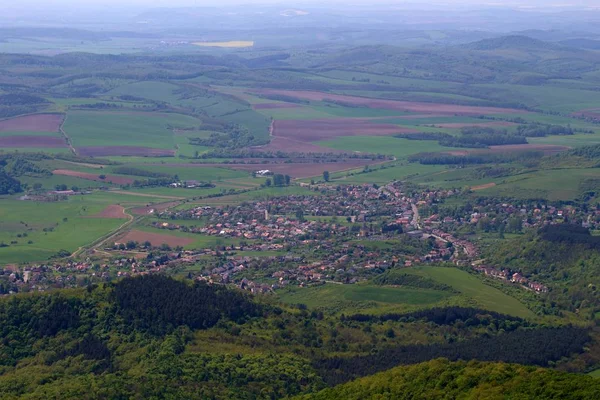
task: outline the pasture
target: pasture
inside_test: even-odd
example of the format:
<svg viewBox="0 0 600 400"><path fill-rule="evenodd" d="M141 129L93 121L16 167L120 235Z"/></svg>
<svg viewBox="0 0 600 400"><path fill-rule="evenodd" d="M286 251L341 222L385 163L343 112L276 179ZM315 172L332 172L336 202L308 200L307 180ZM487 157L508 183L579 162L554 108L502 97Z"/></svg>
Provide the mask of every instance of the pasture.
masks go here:
<svg viewBox="0 0 600 400"><path fill-rule="evenodd" d="M290 304L304 304L310 308L323 308L329 311L340 312L362 311L369 310L373 312L394 310L399 311L430 306L443 301L451 297L452 293L436 290L407 288L401 287L384 287L366 284L345 285L339 284L326 284L322 285L304 288L289 288L278 291L279 298L282 302Z"/></svg>
<svg viewBox="0 0 600 400"><path fill-rule="evenodd" d="M338 150L367 153L375 153L388 155L392 155L398 158L403 158L412 154L423 152L433 152L450 150L451 148L441 146L435 141L421 141L389 137L353 136L355 137L341 137L331 140L317 142L318 145Z"/></svg>
<svg viewBox="0 0 600 400"><path fill-rule="evenodd" d="M86 245L117 228L124 222L120 219L108 218L88 218L100 213L110 204L108 199L104 200L88 196L75 196L64 202L51 203L2 199L3 207L0 207L0 242L9 246L0 248L0 264L6 264L16 262L26 262L43 261L52 256L60 250L75 251L78 247Z"/></svg>
<svg viewBox="0 0 600 400"><path fill-rule="evenodd" d="M506 294L495 288L484 284L481 280L467 272L455 268L437 267L416 267L403 270L407 273L434 279L438 282L451 286L473 302L473 306L478 306L484 309L510 315L513 315L524 318L532 318L536 315L516 299Z"/></svg>
<svg viewBox="0 0 600 400"><path fill-rule="evenodd" d="M164 151L174 155L175 145L173 128L185 128L201 126L201 121L192 117L176 114L113 112L91 111L71 111L68 115L64 128L76 149L98 156L111 155L162 155ZM136 153L135 149L142 149Z"/></svg>

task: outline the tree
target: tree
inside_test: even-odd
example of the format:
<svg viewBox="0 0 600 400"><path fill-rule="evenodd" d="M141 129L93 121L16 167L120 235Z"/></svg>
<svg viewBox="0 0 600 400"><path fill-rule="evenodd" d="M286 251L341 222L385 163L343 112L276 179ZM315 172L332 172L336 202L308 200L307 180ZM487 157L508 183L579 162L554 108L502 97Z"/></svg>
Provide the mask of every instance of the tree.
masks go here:
<svg viewBox="0 0 600 400"><path fill-rule="evenodd" d="M291 181L291 177L289 175L285 175L285 185L288 186L290 185Z"/></svg>
<svg viewBox="0 0 600 400"><path fill-rule="evenodd" d="M329 171L324 171L323 174L323 178L325 182L329 182L330 178L330 174Z"/></svg>
<svg viewBox="0 0 600 400"><path fill-rule="evenodd" d="M102 174L100 176L99 174L99 179L103 180L106 179L106 175Z"/></svg>
<svg viewBox="0 0 600 400"><path fill-rule="evenodd" d="M272 181L271 178L267 178L265 182L265 184L268 188L269 187L272 185Z"/></svg>
<svg viewBox="0 0 600 400"><path fill-rule="evenodd" d="M302 209L298 209L295 214L296 218L300 221L304 221L304 213Z"/></svg>
<svg viewBox="0 0 600 400"><path fill-rule="evenodd" d="M285 182L285 178L284 175L280 174L275 174L273 177L273 185L277 187L281 187L284 186Z"/></svg>

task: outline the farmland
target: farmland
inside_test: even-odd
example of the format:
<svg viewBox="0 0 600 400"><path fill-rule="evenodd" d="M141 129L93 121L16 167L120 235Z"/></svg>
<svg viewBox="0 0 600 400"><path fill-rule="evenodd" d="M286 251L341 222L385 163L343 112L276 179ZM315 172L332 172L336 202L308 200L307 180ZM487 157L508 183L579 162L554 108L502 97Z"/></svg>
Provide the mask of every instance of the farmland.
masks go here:
<svg viewBox="0 0 600 400"><path fill-rule="evenodd" d="M527 398L596 398L600 357L600 235L600 11L573 5L525 9L503 3L451 8L442 14L434 7L377 4L349 5L262 5L206 7L199 3L185 8L155 7L151 4L92 8L83 16L79 6L22 16L32 26L19 26L18 6L9 6L0 16L0 187L0 398L180 398L249 399L386 397Z"/></svg>
<svg viewBox="0 0 600 400"><path fill-rule="evenodd" d="M303 289L293 289L280 294L282 301L293 304L304 304L312 308L323 307L337 311L351 312L352 308L362 309L366 303L366 307L376 309L380 307L386 310L404 310L420 306L430 306L442 301L452 295L443 292L430 290L419 290L404 288L391 288L363 285L344 286L343 285L326 284L322 286Z"/></svg>

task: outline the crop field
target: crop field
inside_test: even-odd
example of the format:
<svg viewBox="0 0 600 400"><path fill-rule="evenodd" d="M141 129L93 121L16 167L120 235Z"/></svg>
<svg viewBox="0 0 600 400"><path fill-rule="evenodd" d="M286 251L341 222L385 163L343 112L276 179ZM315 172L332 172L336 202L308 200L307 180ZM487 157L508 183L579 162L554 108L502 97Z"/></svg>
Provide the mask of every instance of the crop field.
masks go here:
<svg viewBox="0 0 600 400"><path fill-rule="evenodd" d="M569 169L544 170L505 178L500 181L496 181L496 185L480 191L481 194L498 196L509 195L517 197L544 198L554 201L562 200L565 201L577 197L581 192L581 185L586 179L598 179L598 171L591 169L582 169L572 168Z"/></svg>
<svg viewBox="0 0 600 400"><path fill-rule="evenodd" d="M414 163L405 164L383 168L374 167L371 171L364 173L362 169L354 171L342 172L331 174L331 178L335 183L348 184L368 184L372 183L381 184L385 184L395 180L404 180L410 178L414 178L421 175L427 175L436 173L447 170L445 166L433 165L423 165Z"/></svg>
<svg viewBox="0 0 600 400"><path fill-rule="evenodd" d="M180 97L174 92L180 88L178 86L170 83L151 81L140 81L119 86L106 93L106 96L124 96L124 95L157 101L176 102Z"/></svg>
<svg viewBox="0 0 600 400"><path fill-rule="evenodd" d="M48 136L26 135L20 135L16 136L0 136L0 147L5 148L66 148L68 147L64 138L57 136Z"/></svg>
<svg viewBox="0 0 600 400"><path fill-rule="evenodd" d="M318 145L334 149L354 152L375 153L390 155L400 158L413 154L423 152L435 152L447 150L451 150L451 148L440 146L436 141L419 141L400 138L388 137L375 137L358 136L354 137L342 137L332 140L317 142Z"/></svg>
<svg viewBox="0 0 600 400"><path fill-rule="evenodd" d="M337 137L362 136L386 136L404 133L413 133L417 131L394 125L373 123L371 120L361 119L345 118L341 119L307 120L299 121L285 120L275 121L273 135L277 137L292 139L305 142L314 142L333 139Z"/></svg>
<svg viewBox="0 0 600 400"><path fill-rule="evenodd" d="M114 112L74 111L69 113L64 128L71 139L74 147L83 155L92 156L161 156L174 155L175 145L173 129L178 128L198 127L202 122L194 118L176 114Z"/></svg>
<svg viewBox="0 0 600 400"><path fill-rule="evenodd" d="M309 91L289 91L283 90L266 89L256 92L265 95L282 95L310 101L322 101L326 100L333 101L378 109L383 109L421 113L431 113L445 115L478 115L493 114L512 113L517 114L526 113L522 110L493 107L464 106L439 103L426 103L402 101L377 99L362 97L342 95L321 92Z"/></svg>
<svg viewBox="0 0 600 400"><path fill-rule="evenodd" d="M111 184L124 185L133 183L134 179L121 176L114 175L96 174L77 171L60 169L52 171L54 175L61 175L95 181L98 182L106 182L107 184Z"/></svg>
<svg viewBox="0 0 600 400"><path fill-rule="evenodd" d="M105 234L115 229L122 224L123 220L111 218L89 218L102 212L108 206L92 196L77 196L66 202L54 203L44 203L2 199L3 207L0 207L0 242L9 246L0 248L0 265L15 262L41 261L50 257L60 250L74 251L80 246L86 245Z"/></svg>
<svg viewBox="0 0 600 400"><path fill-rule="evenodd" d="M137 230L133 230L118 238L116 241L120 243L126 243L130 241L141 243L148 241L154 246L158 246L166 244L172 247L185 246L194 243L194 239L165 234L148 232Z"/></svg>
<svg viewBox="0 0 600 400"><path fill-rule="evenodd" d="M505 294L499 290L483 283L476 277L466 272L456 268L434 267L417 267L404 270L408 273L431 278L441 283L451 286L465 296L475 301L478 306L488 310L524 318L533 318L534 314L521 303L517 300Z"/></svg>
<svg viewBox="0 0 600 400"><path fill-rule="evenodd" d="M452 293L436 290L407 288L401 287L385 287L362 284L351 285L331 284L326 284L318 286L305 288L294 288L282 290L278 292L281 301L290 304L304 304L310 308L325 308L332 311L359 310L364 311L365 308L375 312L379 309L386 310L402 310L428 307L451 297Z"/></svg>
<svg viewBox="0 0 600 400"><path fill-rule="evenodd" d="M60 126L63 121L64 116L60 114L35 114L31 115L1 120L0 121L0 132L58 132Z"/></svg>

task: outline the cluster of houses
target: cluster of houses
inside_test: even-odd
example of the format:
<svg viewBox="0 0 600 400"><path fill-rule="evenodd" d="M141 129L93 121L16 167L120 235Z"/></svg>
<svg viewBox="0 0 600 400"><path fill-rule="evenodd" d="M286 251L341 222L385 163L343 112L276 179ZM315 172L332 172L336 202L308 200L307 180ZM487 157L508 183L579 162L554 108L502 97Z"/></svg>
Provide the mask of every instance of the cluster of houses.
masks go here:
<svg viewBox="0 0 600 400"><path fill-rule="evenodd" d="M153 226L159 229L184 231L209 236L240 239L233 245L179 252L160 251L152 258L147 256L150 251L137 251L141 257L126 256L127 252L101 264L90 262L68 262L63 265L28 266L22 269L0 271L0 294L11 288L27 287L39 290L53 286L60 287L81 284L81 276L87 276L92 280L108 280L124 276L162 272L181 265L193 265L198 272L196 279L216 284L234 284L253 293L265 293L290 285L301 286L326 282L350 284L369 278L389 268L447 261L460 265L468 265L490 277L514 283L539 293L548 292L547 287L524 276L519 272L475 263L481 252L463 233L484 221L495 226L513 224L521 228L568 222L591 228L600 228L600 209L582 210L572 206L556 207L538 203L516 204L490 199L481 199L471 206L442 207L445 199L458 193L454 190L438 190L407 187L400 183L394 182L380 187L373 185L315 186L315 195L291 195L244 203L235 206L205 207L161 212ZM377 249L363 245L369 241L403 241L417 244L419 251L405 254L392 247ZM239 252L249 253L256 252L255 256L237 256ZM264 256L265 251L280 253L275 256ZM185 224L181 220L198 221Z"/></svg>
<svg viewBox="0 0 600 400"><path fill-rule="evenodd" d="M499 269L491 266L473 263L473 268L477 271L482 273L489 277L506 281L521 285L536 292L544 293L548 292L548 288L542 284L538 282L531 281L525 277L519 272L512 271L508 269Z"/></svg>

